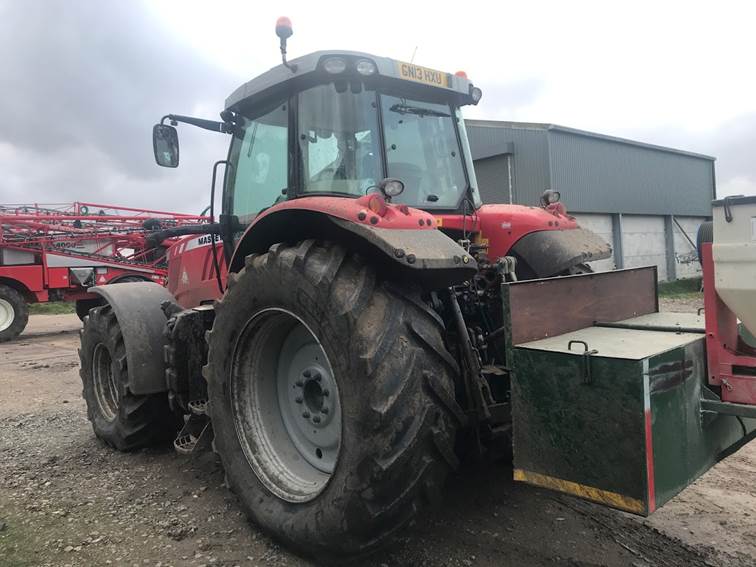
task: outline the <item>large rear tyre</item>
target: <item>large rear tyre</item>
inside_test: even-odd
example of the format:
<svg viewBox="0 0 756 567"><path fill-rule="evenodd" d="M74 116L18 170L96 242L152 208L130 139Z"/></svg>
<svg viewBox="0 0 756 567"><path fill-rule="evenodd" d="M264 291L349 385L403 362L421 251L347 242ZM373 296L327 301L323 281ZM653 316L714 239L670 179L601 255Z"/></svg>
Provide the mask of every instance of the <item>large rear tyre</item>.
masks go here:
<svg viewBox="0 0 756 567"><path fill-rule="evenodd" d="M384 283L371 266L339 245L308 240L296 246L274 245L267 254L248 256L245 269L230 277L228 292L216 307L216 316L209 342L209 358L206 370L215 443L231 487L255 523L298 551L321 561L371 551L403 528L426 502L437 497L448 474L458 464L453 448L461 412L453 399L453 375L458 369L442 343L442 323L413 290Z"/></svg>
<svg viewBox="0 0 756 567"><path fill-rule="evenodd" d="M131 393L128 388L128 372L125 346L120 326L110 305L105 305L91 310L88 317L84 318L79 354L81 365L80 374L83 384L83 396L87 405L88 418L92 424L95 435L110 446L123 452L173 440L181 422L169 409L167 397L164 393L151 395L138 396Z"/></svg>
<svg viewBox="0 0 756 567"><path fill-rule="evenodd" d="M12 340L18 337L25 328L28 322L29 311L28 306L22 295L14 289L4 285L0 285L0 342L4 342Z"/></svg>

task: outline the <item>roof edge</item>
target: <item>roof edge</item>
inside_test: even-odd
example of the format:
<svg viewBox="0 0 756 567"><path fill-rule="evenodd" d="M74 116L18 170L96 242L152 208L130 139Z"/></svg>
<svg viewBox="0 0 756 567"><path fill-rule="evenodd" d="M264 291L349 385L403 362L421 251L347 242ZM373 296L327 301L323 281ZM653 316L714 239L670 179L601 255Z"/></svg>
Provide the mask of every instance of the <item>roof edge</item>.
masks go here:
<svg viewBox="0 0 756 567"><path fill-rule="evenodd" d="M716 161L716 157L689 151L613 136L588 131L547 123L539 123L487 120L483 120L465 119L466 125L470 126L490 128L500 128L504 127L516 129L529 130L554 131L627 145L684 156L707 160L712 162Z"/></svg>
<svg viewBox="0 0 756 567"><path fill-rule="evenodd" d="M489 120L469 119L465 118L465 124L469 126L494 128L501 127L506 127L518 129L537 130L547 130L553 125L545 123L537 123L521 122L505 121Z"/></svg>
<svg viewBox="0 0 756 567"><path fill-rule="evenodd" d="M716 157L689 151L644 142L587 131L553 124L550 124L547 129L550 131L555 131L617 143L680 155L711 161L716 161Z"/></svg>

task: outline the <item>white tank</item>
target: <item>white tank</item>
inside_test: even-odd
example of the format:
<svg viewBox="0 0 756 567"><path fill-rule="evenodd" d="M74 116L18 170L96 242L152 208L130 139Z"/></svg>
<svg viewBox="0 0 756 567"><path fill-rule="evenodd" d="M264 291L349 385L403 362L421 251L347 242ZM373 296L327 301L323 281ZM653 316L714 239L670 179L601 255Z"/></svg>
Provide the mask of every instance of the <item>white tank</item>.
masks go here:
<svg viewBox="0 0 756 567"><path fill-rule="evenodd" d="M713 256L715 267L715 287L718 294L728 307L733 311L752 334L756 334L756 195L746 197L734 197L713 202Z"/></svg>

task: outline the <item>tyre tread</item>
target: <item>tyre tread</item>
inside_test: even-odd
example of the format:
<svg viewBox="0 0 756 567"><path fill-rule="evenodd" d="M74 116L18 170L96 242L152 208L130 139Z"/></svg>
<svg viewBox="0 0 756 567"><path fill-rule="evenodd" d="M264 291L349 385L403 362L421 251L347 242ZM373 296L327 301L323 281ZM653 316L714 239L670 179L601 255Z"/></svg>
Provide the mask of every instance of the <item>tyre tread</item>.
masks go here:
<svg viewBox="0 0 756 567"><path fill-rule="evenodd" d="M368 262L338 244L307 239L295 245L274 244L265 254L248 256L238 275L238 284L219 301L214 324L222 325L221 314L238 312L244 294L254 293L254 282L283 281L285 273L293 272L288 281L305 281L347 322L351 336L344 339L351 352L346 355L364 369L367 416L361 425L366 431L362 461L350 464L351 476L339 504L346 514L341 523L351 529L348 537L335 537L324 543L323 530L292 522L270 525L259 521L255 508L260 503L240 485L233 474L228 474L227 483L250 515L264 527L309 555L316 552L338 556L360 554L372 550L407 523L432 494L438 494L443 481L459 464L453 449L456 430L464 417L453 398L453 374L459 369L443 344L443 321L421 298L419 290L383 281ZM229 331L216 336L214 331L208 336L210 347L204 374L211 386L217 380L225 397L225 379L215 367L229 358ZM216 437L214 447L227 471L225 450L235 441ZM225 410L211 400L209 410L214 423ZM435 376L434 388L427 385L429 374Z"/></svg>

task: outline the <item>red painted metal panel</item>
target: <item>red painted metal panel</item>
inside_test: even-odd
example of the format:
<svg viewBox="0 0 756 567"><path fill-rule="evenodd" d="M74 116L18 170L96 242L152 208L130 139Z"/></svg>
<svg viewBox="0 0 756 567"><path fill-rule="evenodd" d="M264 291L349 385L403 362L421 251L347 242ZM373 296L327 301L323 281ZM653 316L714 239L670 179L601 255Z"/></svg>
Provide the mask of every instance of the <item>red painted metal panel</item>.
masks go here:
<svg viewBox="0 0 756 567"><path fill-rule="evenodd" d="M0 266L0 278L7 278L21 283L25 288L34 293L44 291L43 274L43 270L41 265L24 265L22 266Z"/></svg>
<svg viewBox="0 0 756 567"><path fill-rule="evenodd" d="M654 465L653 446L652 421L651 411L650 407L645 409L645 442L646 462L647 484L648 501L647 505L649 514L654 512L656 508L655 479Z"/></svg>
<svg viewBox="0 0 756 567"><path fill-rule="evenodd" d="M69 279L69 269L64 267L58 267L54 268L48 268L47 275L48 289L68 288L71 285Z"/></svg>
<svg viewBox="0 0 756 567"><path fill-rule="evenodd" d="M182 307L189 308L220 298L222 294L218 286L212 258L211 236L190 236L182 239L169 250L169 265L168 288ZM216 238L216 247L218 259L220 265L221 281L224 288L227 273L222 245Z"/></svg>
<svg viewBox="0 0 756 567"><path fill-rule="evenodd" d="M248 228L250 230L261 221L271 215L284 210L298 210L318 212L352 222L387 229L409 229L428 230L436 228L436 222L430 213L402 205L386 203L380 195L374 193L354 199L342 197L320 196L305 197L282 202L273 206L257 216Z"/></svg>
<svg viewBox="0 0 756 567"><path fill-rule="evenodd" d="M477 233L478 240L488 244L488 255L493 258L506 256L513 245L524 236L533 232L552 230L567 230L579 228L575 219L558 208L546 209L538 207L515 205L493 204L482 206L468 215L448 214L437 215L439 226L443 228Z"/></svg>

